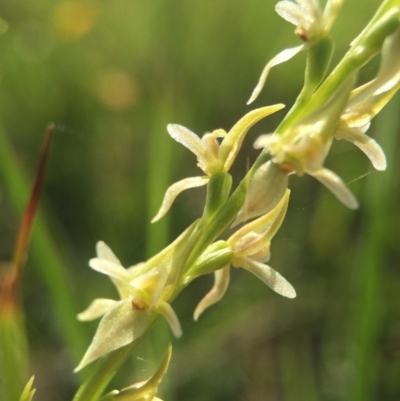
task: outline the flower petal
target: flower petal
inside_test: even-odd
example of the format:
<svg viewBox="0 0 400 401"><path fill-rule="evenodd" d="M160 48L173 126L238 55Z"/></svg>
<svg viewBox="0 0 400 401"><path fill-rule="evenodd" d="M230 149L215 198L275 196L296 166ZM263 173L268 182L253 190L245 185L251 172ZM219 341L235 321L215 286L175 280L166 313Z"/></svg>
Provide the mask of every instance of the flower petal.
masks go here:
<svg viewBox="0 0 400 401"><path fill-rule="evenodd" d="M329 189L344 205L351 209L355 209L358 208L358 203L356 199L350 190L349 190L340 177L330 170L324 168L313 172L309 172L310 176L311 175L319 181Z"/></svg>
<svg viewBox="0 0 400 401"><path fill-rule="evenodd" d="M206 175L201 177L190 177L177 182L172 185L168 188L166 192L161 206L155 217L152 219L151 224L161 219L169 210L177 196L182 192L187 189L203 186L207 184L209 179Z"/></svg>
<svg viewBox="0 0 400 401"><path fill-rule="evenodd" d="M120 265L121 264L119 260L110 248L106 243L102 241L98 241L96 245L96 249L97 257L101 259L105 259L106 260Z"/></svg>
<svg viewBox="0 0 400 401"><path fill-rule="evenodd" d="M305 49L307 45L302 45L291 48L286 49L279 53L270 60L265 67L260 77L259 81L252 94L247 104L251 104L257 98L264 86L268 75L271 68L284 62L288 61L301 51Z"/></svg>
<svg viewBox="0 0 400 401"><path fill-rule="evenodd" d="M330 32L335 21L341 9L343 4L343 0L328 0L325 7L323 14L324 20L324 27L326 31L326 32Z"/></svg>
<svg viewBox="0 0 400 401"><path fill-rule="evenodd" d="M245 136L251 127L259 121L271 114L275 113L285 107L283 104L278 104L269 106L253 110L248 113L239 120L232 128L223 140L219 148L218 159L223 163L225 171L229 170L239 152Z"/></svg>
<svg viewBox="0 0 400 401"><path fill-rule="evenodd" d="M271 146L270 145L279 141L279 135L273 134L263 134L258 137L255 141L253 145L254 149L268 148Z"/></svg>
<svg viewBox="0 0 400 401"><path fill-rule="evenodd" d="M98 298L94 300L87 309L77 315L78 320L83 321L88 321L96 319L104 315L117 301L109 299Z"/></svg>
<svg viewBox="0 0 400 401"><path fill-rule="evenodd" d="M346 109L342 116L342 120L346 122L348 126L353 127L367 124L376 116L392 97L400 87L400 31L398 28L394 33L385 39L382 49L382 59L380 68L376 78L372 81L356 89L352 92Z"/></svg>
<svg viewBox="0 0 400 401"><path fill-rule="evenodd" d="M230 244L233 249L235 259L256 254L267 246L280 227L284 219L287 210L290 194L290 190L287 189L284 195L273 209L263 216L245 225L230 237L227 242Z"/></svg>
<svg viewBox="0 0 400 401"><path fill-rule="evenodd" d="M206 166L213 163L215 160L213 156L209 152L207 147L203 141L194 133L188 129L183 126L176 124L168 124L167 129L170 136L176 141L180 143L187 148L193 153L195 154L199 162Z"/></svg>
<svg viewBox="0 0 400 401"><path fill-rule="evenodd" d="M286 0L282 0L275 5L275 10L279 16L289 22L296 26L298 26L304 17L304 10L297 4L292 1Z"/></svg>
<svg viewBox="0 0 400 401"><path fill-rule="evenodd" d="M114 306L105 314L100 323L92 342L82 360L75 370L77 372L90 363L102 356L108 353L124 346L132 342L141 336L145 331L148 325L149 320L149 316L146 312L134 310L132 306L131 299L128 298L123 300L116 302Z"/></svg>
<svg viewBox="0 0 400 401"><path fill-rule="evenodd" d="M269 266L259 262L253 261L247 258L240 258L240 267L241 267L250 272L266 284L277 293L285 297L290 298L296 298L296 292L292 285L282 276L276 271Z"/></svg>
<svg viewBox="0 0 400 401"><path fill-rule="evenodd" d="M128 281L132 280L132 278L128 271L119 264L114 263L110 261L104 259L94 258L89 261L89 266L94 270L112 277L122 281Z"/></svg>
<svg viewBox="0 0 400 401"><path fill-rule="evenodd" d="M169 303L168 303L164 301L159 301L157 307L154 309L163 316L167 321L174 335L174 336L178 338L182 336L182 329L178 318L175 312Z"/></svg>
<svg viewBox="0 0 400 401"><path fill-rule="evenodd" d="M223 268L214 272L214 276L215 280L213 287L198 304L194 312L194 320L197 321L200 316L206 309L220 300L224 295L228 287L230 279L230 266L228 265Z"/></svg>
<svg viewBox="0 0 400 401"><path fill-rule="evenodd" d="M354 144L369 158L375 169L382 171L386 170L387 163L386 162L386 157L382 149L378 143L363 132L363 127L360 129L344 129L339 131L335 136L338 139L344 139Z"/></svg>

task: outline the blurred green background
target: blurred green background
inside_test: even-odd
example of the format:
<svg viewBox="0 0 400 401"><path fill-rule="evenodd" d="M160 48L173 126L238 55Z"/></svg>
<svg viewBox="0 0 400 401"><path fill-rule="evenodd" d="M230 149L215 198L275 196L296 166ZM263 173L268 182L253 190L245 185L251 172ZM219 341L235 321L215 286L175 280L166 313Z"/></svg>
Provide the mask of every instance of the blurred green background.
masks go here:
<svg viewBox="0 0 400 401"><path fill-rule="evenodd" d="M251 107L245 104L266 62L281 49L299 44L291 25L280 19L273 10L274 2L266 0L198 0L28 1L0 0L0 260L10 260L19 221L36 168L46 125L53 120L57 126L38 220L33 233L31 250L24 274L23 293L30 353L30 371L36 375L37 400L70 400L79 380L71 373L89 343L97 324L79 323L74 318L93 298L117 296L108 279L88 269L87 261L93 256L96 240L105 240L127 266L143 260L161 249L201 214L205 189L196 189L180 195L168 216L153 226L148 223L160 205L166 187L179 179L200 174L193 155L167 136L167 123L179 123L199 134L218 128L228 129L251 108L282 102L290 106L301 88L305 61L304 54L273 70L259 99ZM381 143L388 156L389 166L387 173L374 172L364 155L348 143L336 142L326 164L341 175L360 200L360 210L348 211L323 187L311 178L291 178L292 198L287 218L272 246L271 265L293 284L299 296L293 301L278 296L251 275L235 269L227 296L194 324L192 317L193 309L212 284L211 275L197 280L173 303L184 327L184 338L176 340L170 369L159 396L167 401L178 400L286 401L343 400L400 400L400 335L399 202L400 168L398 143L400 104L398 95L374 121L369 133ZM160 321L110 386L120 388L152 375L171 336L166 324ZM336 43L334 61L338 61L380 4L378 0L347 0L332 33ZM273 131L284 114L283 110L253 128L232 172L237 182L258 155L251 145L257 134ZM380 61L376 58L360 74L361 83L373 78Z"/></svg>

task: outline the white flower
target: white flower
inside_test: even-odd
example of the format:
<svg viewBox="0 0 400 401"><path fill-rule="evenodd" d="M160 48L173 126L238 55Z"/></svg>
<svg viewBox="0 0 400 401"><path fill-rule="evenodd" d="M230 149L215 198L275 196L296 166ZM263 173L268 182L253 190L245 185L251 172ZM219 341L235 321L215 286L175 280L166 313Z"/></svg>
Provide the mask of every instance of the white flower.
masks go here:
<svg viewBox="0 0 400 401"><path fill-rule="evenodd" d="M286 49L279 53L270 60L264 68L258 83L253 92L247 104L251 103L257 98L264 86L268 75L271 68L289 60L302 51L305 50L329 36L333 24L342 6L343 0L328 0L323 13L317 0L295 0L295 2L288 0L284 0L277 3L275 10L282 18L296 26L295 32L305 43L299 46Z"/></svg>
<svg viewBox="0 0 400 401"><path fill-rule="evenodd" d="M332 144L333 138L340 121L340 116L347 102L350 90L354 80L350 77L322 107L300 121L281 134L274 133L260 136L254 144L254 148L267 148L271 155L272 162L277 164L281 170L288 174L295 173L300 176L308 173L326 186L343 204L352 209L358 208L358 203L354 196L341 179L333 172L323 166L326 157Z"/></svg>
<svg viewBox="0 0 400 401"><path fill-rule="evenodd" d="M97 242L97 257L88 261L91 268L110 277L117 289L121 299L118 301L110 299L95 299L87 309L78 315L78 319L83 321L92 320L103 316L93 339L85 355L75 371L79 370L96 359L112 351L125 346L141 336L149 326L150 313L154 311L164 316L169 324L175 336L179 337L182 333L179 321L171 306L163 300L163 291L167 284L168 274L167 269L154 267L148 269L144 262L127 269L123 268L119 260L104 242Z"/></svg>
<svg viewBox="0 0 400 401"><path fill-rule="evenodd" d="M347 140L353 143L362 150L371 161L373 165L376 169L381 171L386 169L386 158L383 151L376 141L365 134L369 127L372 120L387 103L400 87L400 28L395 33L385 39L382 50L382 61L378 74L374 80L352 91L347 105L341 117L341 124L334 138Z"/></svg>
<svg viewBox="0 0 400 401"><path fill-rule="evenodd" d="M181 192L187 189L202 186L207 184L211 176L223 171L227 172L230 168L239 152L246 134L253 125L265 117L283 108L282 104L269 106L254 110L250 112L240 119L228 133L221 129L216 130L211 133L206 134L201 138L188 129L180 125L170 123L167 127L168 132L172 138L183 145L196 155L199 167L206 175L204 176L187 178L176 183L168 188L159 211L153 219L153 223L159 220L167 213L175 199ZM222 138L221 144L216 140Z"/></svg>
<svg viewBox="0 0 400 401"><path fill-rule="evenodd" d="M215 282L212 289L200 302L196 308L194 314L194 319L197 320L204 310L218 301L224 296L229 283L231 266L239 268L240 267L252 273L276 292L281 295L288 298L294 298L296 293L292 285L276 271L266 264L270 257L270 244L272 239L282 224L288 205L290 191L288 189L281 200L275 208L265 215L244 226L229 238L227 242L233 251L233 255L230 264L215 272Z"/></svg>

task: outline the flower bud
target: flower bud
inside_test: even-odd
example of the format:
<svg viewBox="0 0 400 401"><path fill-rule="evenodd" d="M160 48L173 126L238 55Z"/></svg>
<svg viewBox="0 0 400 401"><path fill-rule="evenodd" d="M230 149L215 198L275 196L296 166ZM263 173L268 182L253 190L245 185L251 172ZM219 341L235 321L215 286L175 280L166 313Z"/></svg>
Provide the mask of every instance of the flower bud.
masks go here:
<svg viewBox="0 0 400 401"><path fill-rule="evenodd" d="M275 207L282 198L286 190L288 183L288 176L279 167L279 166L271 161L269 161L259 167L251 178L245 201L232 226L234 226L242 222L267 213Z"/></svg>

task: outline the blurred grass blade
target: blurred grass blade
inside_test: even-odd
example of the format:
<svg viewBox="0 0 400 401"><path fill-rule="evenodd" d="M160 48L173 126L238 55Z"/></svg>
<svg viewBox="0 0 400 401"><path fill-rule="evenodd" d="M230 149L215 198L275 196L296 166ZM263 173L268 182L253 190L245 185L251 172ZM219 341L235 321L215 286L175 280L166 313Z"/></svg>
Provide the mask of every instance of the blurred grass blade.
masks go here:
<svg viewBox="0 0 400 401"><path fill-rule="evenodd" d="M0 398L9 401L17 401L19 398L26 382L28 362L28 352L23 315L20 310L14 308L10 308L8 304L2 304L0 310Z"/></svg>
<svg viewBox="0 0 400 401"><path fill-rule="evenodd" d="M31 231L42 189L48 157L55 127L52 123L48 128L45 140L39 161L39 165L36 174L34 183L30 195L27 207L24 214L18 233L12 263L12 269L14 270L12 287L13 287L14 294L16 292L21 276L25 261L28 248Z"/></svg>
<svg viewBox="0 0 400 401"><path fill-rule="evenodd" d="M398 94L385 108L377 119L376 132L382 134L378 139L386 153L388 164L388 170L383 173L372 173L368 178L364 200L364 207L367 215L366 220L368 226L364 228L365 240L360 244L354 277L354 284L356 288L356 306L353 317L354 321L353 336L351 340L352 354L352 365L353 378L349 398L354 401L366 401L378 398L376 383L379 372L379 366L375 357L375 351L382 317L381 275L385 265L385 245L390 234L388 229L392 212L396 206L390 196L394 181L399 167L396 158L397 138L400 126L399 114L400 106L400 96Z"/></svg>
<svg viewBox="0 0 400 401"><path fill-rule="evenodd" d="M5 395L7 400L12 401L17 400L25 382L28 364L28 350L22 309L19 302L19 286L27 252L31 230L37 208L44 179L47 160L54 131L54 125L50 125L48 129L31 193L18 233L12 262L4 265L0 285L0 371L5 373L0 378L0 394ZM21 400L29 400L29 390L25 397L21 396Z"/></svg>
<svg viewBox="0 0 400 401"><path fill-rule="evenodd" d="M36 219L34 234L32 237L31 254L37 268L40 278L48 289L59 327L60 331L64 336L65 341L73 357L75 363L80 359L84 351L86 342L83 333L83 329L75 317L77 309L74 305L74 301L71 293L68 287L68 281L65 276L60 258L50 234L39 213ZM29 185L24 177L8 142L2 126L0 124L0 178L6 193L18 214L22 214L26 204L29 194Z"/></svg>

